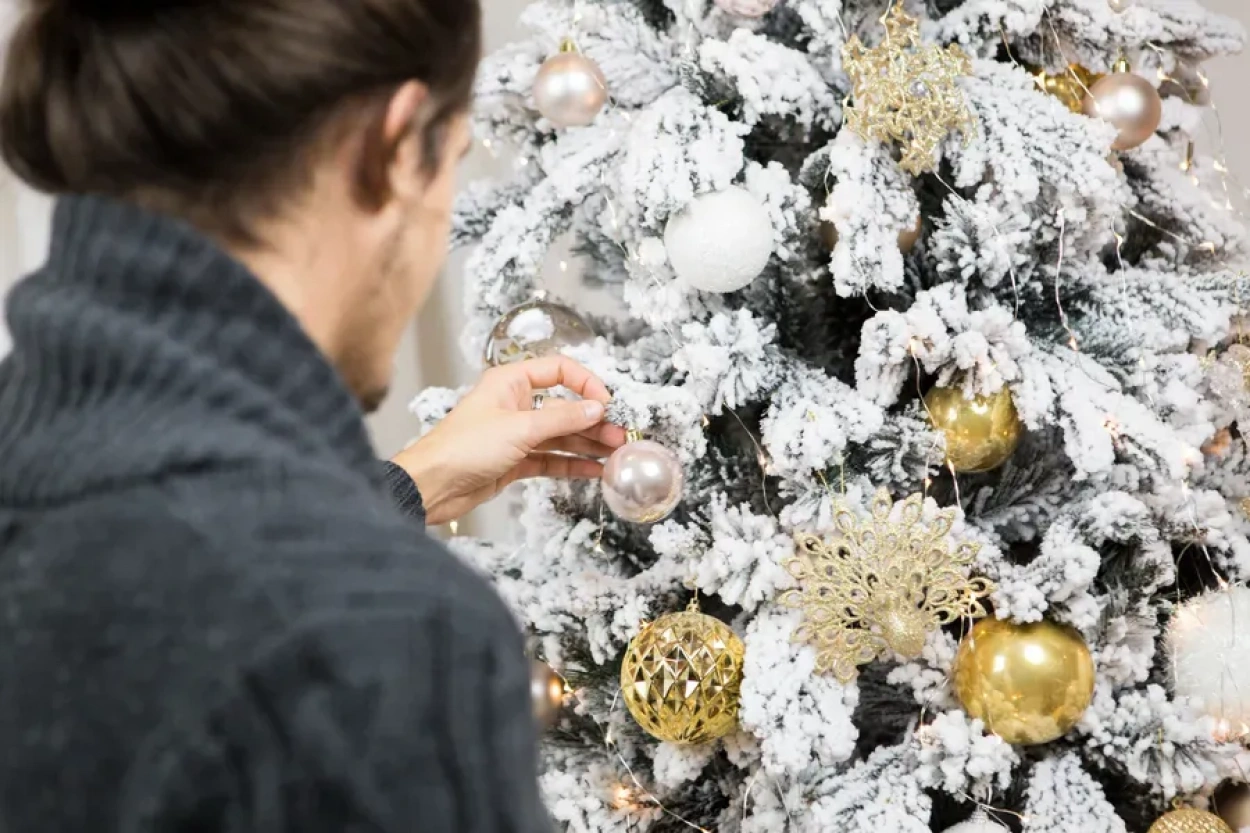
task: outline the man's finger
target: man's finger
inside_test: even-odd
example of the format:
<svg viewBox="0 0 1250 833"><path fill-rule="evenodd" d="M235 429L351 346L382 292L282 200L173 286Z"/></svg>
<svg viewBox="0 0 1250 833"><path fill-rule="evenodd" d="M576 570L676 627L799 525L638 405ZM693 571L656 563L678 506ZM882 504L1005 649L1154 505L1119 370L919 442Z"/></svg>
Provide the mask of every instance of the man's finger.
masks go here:
<svg viewBox="0 0 1250 833"><path fill-rule="evenodd" d="M602 423L605 411L603 403L593 400L569 401L548 398L541 410L523 412L523 418L528 420L527 438L531 449L536 449L544 443L556 439L580 434Z"/></svg>
<svg viewBox="0 0 1250 833"><path fill-rule="evenodd" d="M540 478L565 479L596 479L602 476L603 465L597 461L543 454L533 454L517 466L507 477L509 484L518 480Z"/></svg>
<svg viewBox="0 0 1250 833"><path fill-rule="evenodd" d="M602 423L582 432L581 436L615 450L626 443L626 430L616 425L608 423Z"/></svg>
<svg viewBox="0 0 1250 833"><path fill-rule="evenodd" d="M558 438L541 443L535 450L541 453L550 453L555 452L576 455L589 458L602 459L611 455L615 449L604 444L588 438L583 434Z"/></svg>
<svg viewBox="0 0 1250 833"><path fill-rule="evenodd" d="M529 391L547 390L559 386L569 389L585 399L593 400L606 404L611 401L611 396L605 384L585 367L571 359L561 355L554 355L508 366L509 372L519 374L519 378L528 384Z"/></svg>

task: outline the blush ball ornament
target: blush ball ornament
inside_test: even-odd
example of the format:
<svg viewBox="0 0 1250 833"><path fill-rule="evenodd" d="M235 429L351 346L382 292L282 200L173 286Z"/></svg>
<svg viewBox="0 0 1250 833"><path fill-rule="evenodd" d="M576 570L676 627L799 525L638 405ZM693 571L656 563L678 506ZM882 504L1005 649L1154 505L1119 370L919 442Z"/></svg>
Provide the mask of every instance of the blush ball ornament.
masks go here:
<svg viewBox="0 0 1250 833"><path fill-rule="evenodd" d="M1250 785L1240 781L1227 781L1217 789L1212 799L1212 808L1230 828L1238 833L1250 830Z"/></svg>
<svg viewBox="0 0 1250 833"><path fill-rule="evenodd" d="M1088 116L1105 120L1115 126L1119 132L1112 145L1113 150L1121 151L1136 148L1152 136L1159 127L1162 117L1162 101L1156 89L1145 79L1131 72L1127 62L1121 59L1117 64L1113 73L1105 76L1092 85L1083 105L1084 113Z"/></svg>
<svg viewBox="0 0 1250 833"><path fill-rule="evenodd" d="M682 465L676 454L661 444L640 438L636 432L630 432L630 441L609 456L602 475L602 492L605 503L615 515L625 521L641 524L655 523L669 516L682 500L685 479Z"/></svg>
<svg viewBox="0 0 1250 833"><path fill-rule="evenodd" d="M1232 586L1227 589L1214 591L1191 600L1176 610L1168 626L1167 641L1175 696L1201 703L1205 713L1217 721L1217 735L1224 740L1241 739L1250 735L1250 639L1247 635L1246 622L1250 621L1250 587Z"/></svg>
<svg viewBox="0 0 1250 833"><path fill-rule="evenodd" d="M578 52L572 41L565 41L559 53L547 59L539 70L533 88L535 104L542 115L558 127L563 128L586 126L592 124L607 102L608 94L606 78L595 62Z"/></svg>
<svg viewBox="0 0 1250 833"><path fill-rule="evenodd" d="M724 190L699 196L686 209L669 220L665 234L665 243L669 261L679 278L695 289L706 292L727 293L742 289L756 279L767 265L774 251L774 230L767 210L757 198L744 188L732 186Z"/></svg>
<svg viewBox="0 0 1250 833"><path fill-rule="evenodd" d="M715 0L716 5L730 14L747 18L760 18L767 14L778 4L778 0Z"/></svg>

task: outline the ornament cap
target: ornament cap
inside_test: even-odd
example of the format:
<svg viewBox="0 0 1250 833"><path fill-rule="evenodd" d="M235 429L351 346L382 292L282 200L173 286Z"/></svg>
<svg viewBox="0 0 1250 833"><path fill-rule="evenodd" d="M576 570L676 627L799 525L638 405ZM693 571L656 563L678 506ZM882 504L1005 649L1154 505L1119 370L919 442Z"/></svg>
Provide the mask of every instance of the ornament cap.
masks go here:
<svg viewBox="0 0 1250 833"><path fill-rule="evenodd" d="M1132 65L1126 56L1122 53L1120 53L1113 65L1113 72L1118 73L1128 73L1132 71Z"/></svg>
<svg viewBox="0 0 1250 833"><path fill-rule="evenodd" d="M627 443L639 442L645 439L644 433L640 430L636 428L629 428L626 432L626 439Z"/></svg>
<svg viewBox="0 0 1250 833"><path fill-rule="evenodd" d="M579 52L576 42L570 37L565 37L560 44L559 52L562 54L571 54Z"/></svg>

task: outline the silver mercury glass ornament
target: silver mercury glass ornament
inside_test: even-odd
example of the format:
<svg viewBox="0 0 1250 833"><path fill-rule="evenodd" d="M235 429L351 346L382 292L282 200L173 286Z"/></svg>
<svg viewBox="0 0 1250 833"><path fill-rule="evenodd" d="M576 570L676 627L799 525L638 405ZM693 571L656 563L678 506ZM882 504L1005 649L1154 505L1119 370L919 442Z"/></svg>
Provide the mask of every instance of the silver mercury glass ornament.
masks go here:
<svg viewBox="0 0 1250 833"><path fill-rule="evenodd" d="M659 443L642 439L638 432L630 431L627 444L616 450L607 461L602 476L603 497L606 504L617 517L630 522L642 524L654 523L667 517L683 499L684 473L681 462L672 451Z"/></svg>
<svg viewBox="0 0 1250 833"><path fill-rule="evenodd" d="M1103 77L1092 86L1083 103L1084 115L1104 119L1120 130L1112 146L1114 150L1121 151L1138 147L1151 137L1159 127L1162 117L1162 102L1159 94L1149 81L1133 73L1127 60L1120 58L1116 63L1113 73Z"/></svg>
<svg viewBox="0 0 1250 833"><path fill-rule="evenodd" d="M555 354L564 348L592 341L598 336L591 326L572 308L544 299L536 299L509 310L499 320L489 335L484 353L485 365L495 367Z"/></svg>
<svg viewBox="0 0 1250 833"><path fill-rule="evenodd" d="M594 61L579 53L572 40L565 40L559 53L547 59L539 70L533 88L534 101L540 113L558 127L563 128L591 125L608 101L607 83L602 71Z"/></svg>

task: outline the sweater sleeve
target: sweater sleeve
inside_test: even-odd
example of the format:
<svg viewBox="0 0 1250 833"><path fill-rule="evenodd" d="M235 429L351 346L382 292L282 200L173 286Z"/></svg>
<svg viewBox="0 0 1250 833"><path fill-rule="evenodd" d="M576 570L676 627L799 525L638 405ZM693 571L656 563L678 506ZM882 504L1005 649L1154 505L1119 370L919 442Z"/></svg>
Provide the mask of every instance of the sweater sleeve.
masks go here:
<svg viewBox="0 0 1250 833"><path fill-rule="evenodd" d="M415 520L424 526L426 521L426 515L422 497L415 483L407 472L403 468L392 462L387 461L383 463L386 488L395 506L405 515Z"/></svg>

